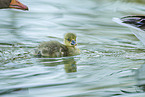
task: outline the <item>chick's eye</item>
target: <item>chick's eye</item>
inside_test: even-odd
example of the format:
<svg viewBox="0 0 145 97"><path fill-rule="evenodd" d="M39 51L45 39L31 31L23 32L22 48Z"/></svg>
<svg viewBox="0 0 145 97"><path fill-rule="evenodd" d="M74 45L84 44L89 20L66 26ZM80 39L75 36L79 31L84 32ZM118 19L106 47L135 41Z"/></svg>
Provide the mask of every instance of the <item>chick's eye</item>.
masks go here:
<svg viewBox="0 0 145 97"><path fill-rule="evenodd" d="M70 41L72 40L68 39L66 40Z"/></svg>

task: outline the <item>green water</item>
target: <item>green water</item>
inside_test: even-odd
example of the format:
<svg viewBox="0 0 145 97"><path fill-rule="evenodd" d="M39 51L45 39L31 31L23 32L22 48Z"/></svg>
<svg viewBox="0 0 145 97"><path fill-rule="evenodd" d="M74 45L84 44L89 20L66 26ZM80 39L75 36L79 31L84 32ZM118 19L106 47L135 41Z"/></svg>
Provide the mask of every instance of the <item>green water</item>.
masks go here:
<svg viewBox="0 0 145 97"><path fill-rule="evenodd" d="M145 15L145 10L144 6L145 2L141 2L141 0L139 2L135 2L135 0L131 2L124 2L125 0L120 1L118 0L52 0L18 0L29 6L30 11L25 11L6 9L1 9L0 12L1 13L0 18L0 97L144 97L145 94L141 88L137 87L137 81L135 75L137 69L144 64L145 54L145 48L139 40L133 35L129 29L122 26L112 21L112 17L121 17L127 15ZM77 34L77 39L78 47L81 51L80 55L70 57L50 58L38 58L33 56L32 53L33 49L42 41L56 40L63 43L63 35L67 32L72 32Z"/></svg>

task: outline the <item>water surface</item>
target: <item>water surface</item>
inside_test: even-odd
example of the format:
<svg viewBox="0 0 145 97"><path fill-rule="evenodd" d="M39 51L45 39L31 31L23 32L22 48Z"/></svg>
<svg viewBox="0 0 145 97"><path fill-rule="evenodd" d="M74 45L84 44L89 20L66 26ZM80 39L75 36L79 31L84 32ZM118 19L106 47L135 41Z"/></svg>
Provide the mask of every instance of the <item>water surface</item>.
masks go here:
<svg viewBox="0 0 145 97"><path fill-rule="evenodd" d="M145 95L142 89L137 86L138 83L135 76L137 70L140 66L144 64L145 54L145 48L139 40L133 35L129 29L115 23L112 20L113 17L121 17L127 15L144 15L145 11L144 6L145 2L126 2L123 0L118 1L114 0L61 0L57 1L53 0L34 0L30 1L22 0L20 1L29 6L30 11L25 11L6 9L1 9L0 21L0 93L1 97L79 97L134 97L144 97ZM56 40L63 43L63 35L67 32L72 32L77 34L77 39L78 47L81 51L81 54L76 56L55 58L39 58L32 55L32 51L39 43L43 41Z"/></svg>

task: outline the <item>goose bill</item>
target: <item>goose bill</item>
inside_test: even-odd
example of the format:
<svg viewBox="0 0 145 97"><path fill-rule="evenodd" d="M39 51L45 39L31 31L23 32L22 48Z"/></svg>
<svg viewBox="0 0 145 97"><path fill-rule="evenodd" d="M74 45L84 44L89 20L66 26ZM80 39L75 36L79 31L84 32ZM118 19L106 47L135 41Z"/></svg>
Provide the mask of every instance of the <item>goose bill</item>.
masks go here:
<svg viewBox="0 0 145 97"><path fill-rule="evenodd" d="M28 10L28 7L25 5L21 3L17 0L12 0L9 6L11 8L19 9L24 10Z"/></svg>

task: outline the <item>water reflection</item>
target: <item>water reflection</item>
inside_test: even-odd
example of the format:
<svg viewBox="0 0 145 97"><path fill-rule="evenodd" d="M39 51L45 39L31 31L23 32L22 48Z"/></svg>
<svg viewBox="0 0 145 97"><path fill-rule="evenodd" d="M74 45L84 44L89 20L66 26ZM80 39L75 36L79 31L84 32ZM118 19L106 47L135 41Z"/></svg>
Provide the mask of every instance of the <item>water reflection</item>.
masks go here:
<svg viewBox="0 0 145 97"><path fill-rule="evenodd" d="M75 60L74 59L74 58L69 57L71 58L52 58L40 57L42 58L38 58L38 62L39 62L46 66L55 66L64 64L64 69L66 73L77 72L77 65Z"/></svg>
<svg viewBox="0 0 145 97"><path fill-rule="evenodd" d="M137 70L136 77L137 81L137 85L145 92L145 64L144 64Z"/></svg>
<svg viewBox="0 0 145 97"><path fill-rule="evenodd" d="M14 38L13 40L16 39L21 39L22 37L21 38L21 33L17 31L21 28L18 28L17 25L19 25L17 21L17 14L19 14L14 11L12 11L10 17L11 19L9 27L11 30L8 32L15 37Z"/></svg>
<svg viewBox="0 0 145 97"><path fill-rule="evenodd" d="M7 89L0 91L0 95L2 95L14 93L20 93L18 92L22 93L29 94L29 89L27 88L9 88L11 89Z"/></svg>
<svg viewBox="0 0 145 97"><path fill-rule="evenodd" d="M75 62L74 58L70 58L72 59L68 59L64 61L64 68L66 73L77 72L77 68L76 61Z"/></svg>

